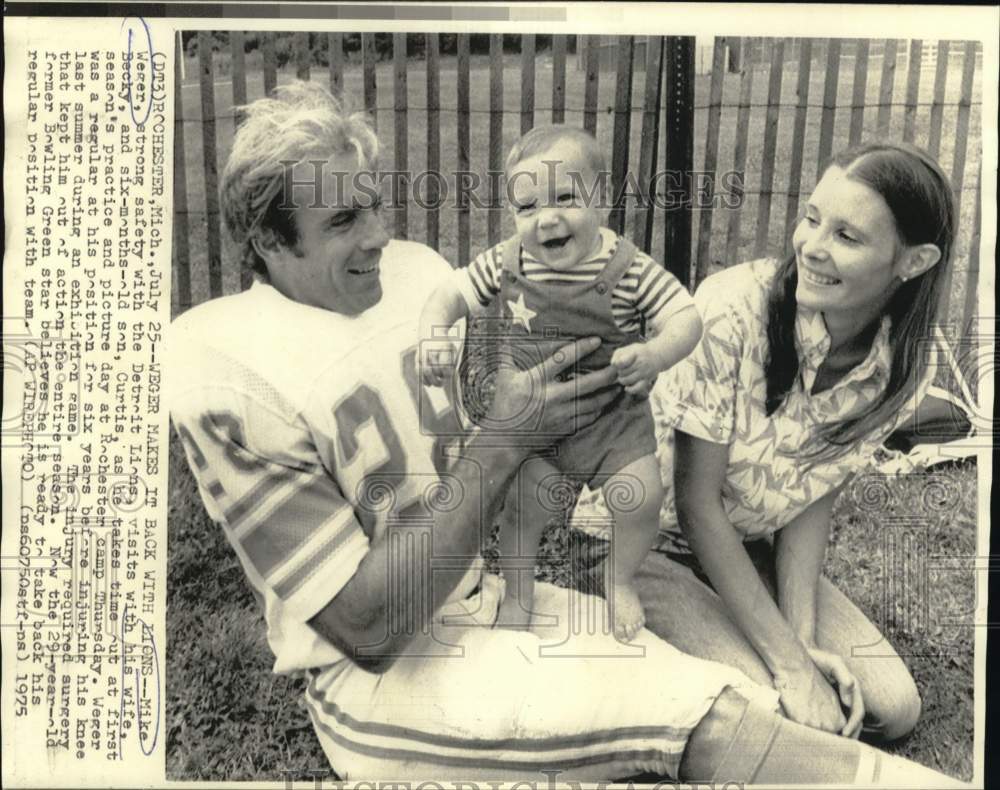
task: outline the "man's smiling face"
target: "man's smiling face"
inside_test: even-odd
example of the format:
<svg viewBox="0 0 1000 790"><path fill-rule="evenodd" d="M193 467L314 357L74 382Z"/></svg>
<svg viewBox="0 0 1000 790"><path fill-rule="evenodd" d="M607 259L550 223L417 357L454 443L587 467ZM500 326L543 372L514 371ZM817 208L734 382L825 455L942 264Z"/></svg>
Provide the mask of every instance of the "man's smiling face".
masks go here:
<svg viewBox="0 0 1000 790"><path fill-rule="evenodd" d="M275 243L263 252L272 285L286 296L301 303L348 315L358 314L378 303L381 298L380 261L382 250L390 239L381 219L380 202L375 193L372 179L354 151L331 156L322 166L321 191L316 195L313 185L318 175L311 161L298 163L292 170L294 221L298 241L290 247Z"/></svg>

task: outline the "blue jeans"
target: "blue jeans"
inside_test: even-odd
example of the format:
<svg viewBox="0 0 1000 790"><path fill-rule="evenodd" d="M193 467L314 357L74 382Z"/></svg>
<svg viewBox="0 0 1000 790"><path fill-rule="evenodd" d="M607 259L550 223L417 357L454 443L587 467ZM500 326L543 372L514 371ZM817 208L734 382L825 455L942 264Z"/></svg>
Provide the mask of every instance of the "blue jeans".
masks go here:
<svg viewBox="0 0 1000 790"><path fill-rule="evenodd" d="M725 605L702 574L694 557L687 558L651 551L635 576L635 585L644 607L647 628L683 652L729 665L741 670L752 680L765 686L772 686L771 673L746 637L729 616ZM866 710L864 730L866 736L874 740L893 740L911 732L919 717L921 702L915 683L905 664L875 625L841 592L826 577L821 577L817 597L816 629L817 645L842 657L860 685ZM766 540L746 544L749 554L773 598L775 589L773 553Z"/></svg>

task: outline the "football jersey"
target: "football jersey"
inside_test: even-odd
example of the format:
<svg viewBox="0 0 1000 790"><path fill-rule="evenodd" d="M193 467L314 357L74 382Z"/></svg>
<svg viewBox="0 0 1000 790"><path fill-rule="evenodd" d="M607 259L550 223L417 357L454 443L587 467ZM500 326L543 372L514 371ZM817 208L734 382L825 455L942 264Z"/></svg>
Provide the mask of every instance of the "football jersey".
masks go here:
<svg viewBox="0 0 1000 790"><path fill-rule="evenodd" d="M418 375L418 319L425 300L451 269L442 257L420 243L392 241L381 257L383 296L378 304L354 317L294 302L267 284L255 283L247 292L206 302L183 315L172 325L169 350L172 368L171 414L210 517L221 524L263 606L277 673L328 665L345 657L306 623L338 594L355 572L372 542L396 519L430 519L434 508L454 506L456 479L447 475L447 447L461 440L461 425L445 389L422 387ZM465 583L451 597L469 592Z"/></svg>

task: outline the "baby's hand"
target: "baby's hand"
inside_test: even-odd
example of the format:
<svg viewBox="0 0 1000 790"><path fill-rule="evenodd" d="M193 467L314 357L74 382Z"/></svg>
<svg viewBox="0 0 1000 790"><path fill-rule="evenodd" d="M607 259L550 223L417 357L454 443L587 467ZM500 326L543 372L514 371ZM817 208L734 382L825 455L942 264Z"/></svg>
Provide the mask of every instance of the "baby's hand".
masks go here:
<svg viewBox="0 0 1000 790"><path fill-rule="evenodd" d="M453 343L447 339L429 340L421 342L421 379L424 384L430 386L441 386L449 379L455 366L457 354Z"/></svg>
<svg viewBox="0 0 1000 790"><path fill-rule="evenodd" d="M626 391L632 394L645 395L650 391L659 371L655 357L647 346L642 343L635 343L620 348L614 351L611 358L611 364L618 369L618 382L625 387Z"/></svg>

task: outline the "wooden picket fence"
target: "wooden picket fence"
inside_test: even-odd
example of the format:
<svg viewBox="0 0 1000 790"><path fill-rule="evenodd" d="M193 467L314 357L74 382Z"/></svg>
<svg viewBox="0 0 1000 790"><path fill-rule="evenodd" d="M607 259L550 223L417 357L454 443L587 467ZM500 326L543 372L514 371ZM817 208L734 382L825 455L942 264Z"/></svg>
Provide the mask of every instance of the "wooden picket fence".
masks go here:
<svg viewBox="0 0 1000 790"><path fill-rule="evenodd" d="M507 140L541 122L579 122L602 140L610 135L611 195L626 194L610 208L609 225L661 260L684 283L692 288L716 267L767 254L782 254L801 205L825 163L836 150L874 136L916 142L941 160L950 174L961 217L957 259L950 288L949 317L965 326L975 317L978 269L980 136L981 49L977 42L813 39L713 39L710 70L702 80L696 76L694 37L578 37L575 57L568 54L569 36L554 36L551 49L540 58L534 35L523 35L520 57L504 56L502 35L489 36L488 107L476 108L480 95L472 95L470 35L458 35L456 54L442 54L439 34L426 34L423 63L407 56L407 34L393 34L391 103L381 104L374 33L362 34L360 62L344 50L344 33L326 33L327 73L320 78L307 33L295 33L291 66L297 79L325 79L336 93L346 89L348 78L360 71L360 99L392 144L394 171L501 171ZM240 118L217 110L217 73L210 32L198 32L199 102L185 104L182 85L180 44L176 50L174 182L174 312L249 284L249 274L225 273L218 193L219 136ZM475 252L502 239L506 220L502 208L485 209L485 233L474 232L478 214L468 203L455 206L455 232L442 233L443 207L414 208L403 202L391 213L394 235L448 248L453 265L467 263ZM232 106L246 103L249 76L244 55L244 32L229 32ZM250 84L257 95L271 91L279 82L274 32L261 34L261 85ZM472 148L472 129L482 115L489 119L485 157ZM669 205L647 199L662 173L671 174ZM422 161L413 161L412 123L427 123ZM425 104L412 104L407 82L420 80L426 87ZM442 95L442 72L454 70L454 97ZM188 145L201 146L201 161L193 164L186 156ZM203 183L204 197L193 206L188 191ZM443 144L443 128L450 132L454 113L454 146ZM511 86L520 83L519 104L512 105ZM568 106L567 96L580 94L582 106ZM905 65L904 85L896 86L898 66ZM500 183L493 182L491 198L499 199ZM391 139L384 124L391 117Z"/></svg>

